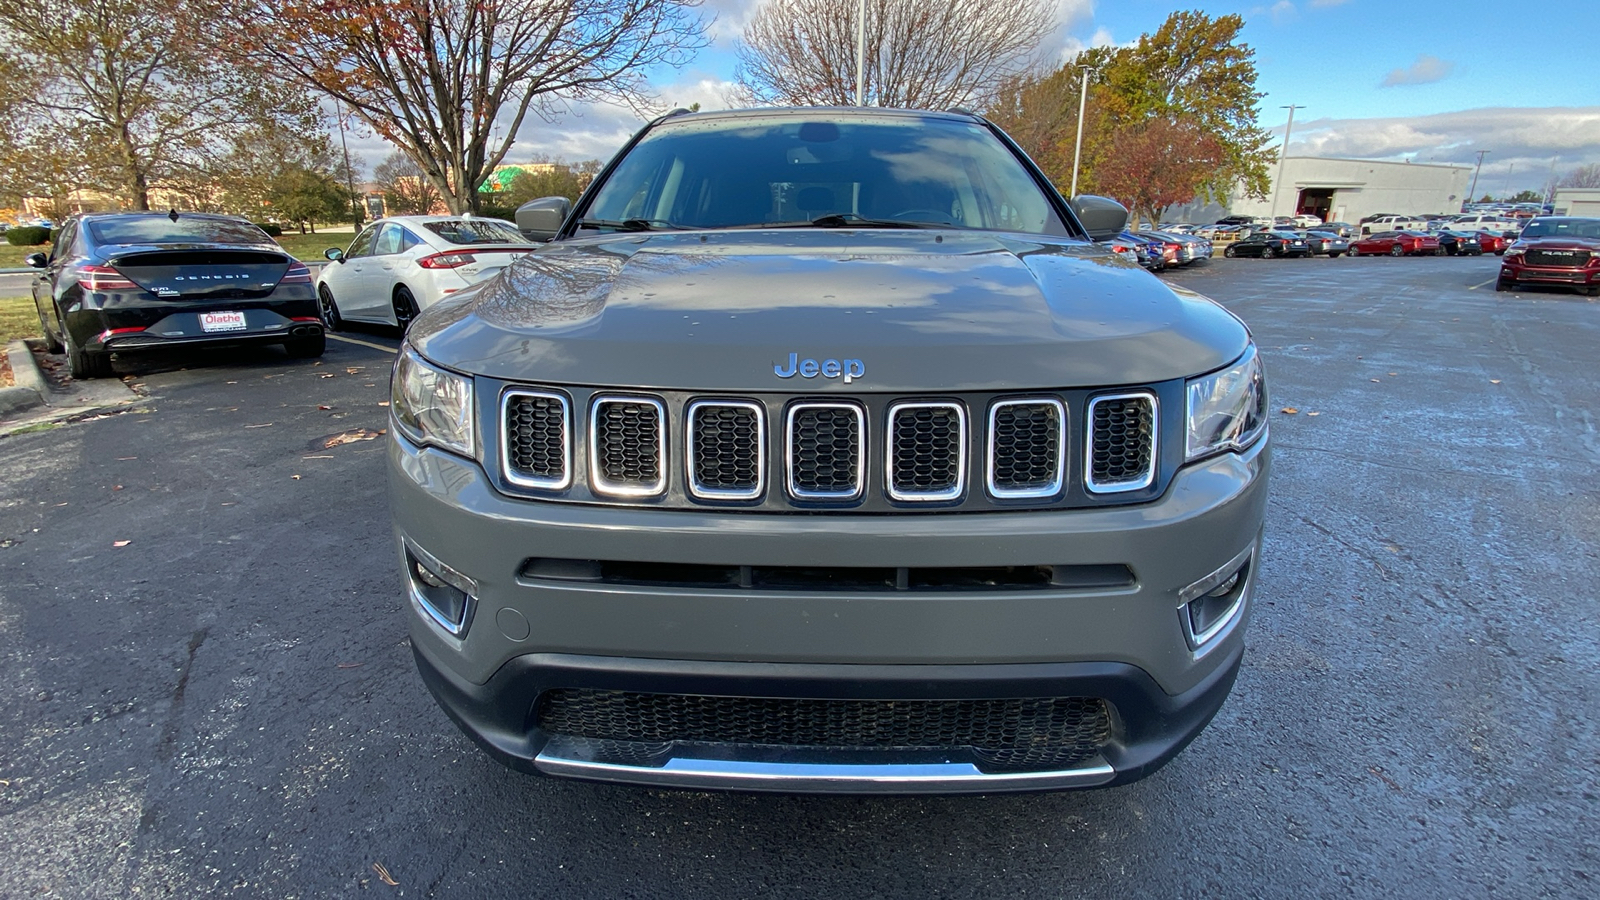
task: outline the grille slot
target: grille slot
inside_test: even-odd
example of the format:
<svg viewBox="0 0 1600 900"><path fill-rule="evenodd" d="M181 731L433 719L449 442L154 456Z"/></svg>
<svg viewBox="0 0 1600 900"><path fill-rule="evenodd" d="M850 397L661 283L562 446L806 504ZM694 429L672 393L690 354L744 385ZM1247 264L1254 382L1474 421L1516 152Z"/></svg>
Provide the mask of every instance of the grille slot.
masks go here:
<svg viewBox="0 0 1600 900"><path fill-rule="evenodd" d="M788 489L793 498L809 500L851 500L862 496L864 484L862 444L866 433L863 409L853 403L797 403L788 410L786 433Z"/></svg>
<svg viewBox="0 0 1600 900"><path fill-rule="evenodd" d="M1088 469L1086 473L1086 485L1091 492L1107 493L1137 490L1150 486L1154 478L1156 435L1156 398L1150 393L1132 393L1094 398L1089 405Z"/></svg>
<svg viewBox="0 0 1600 900"><path fill-rule="evenodd" d="M1111 737L1109 706L1102 698L1079 697L960 700L881 700L760 698L650 693L568 688L544 692L534 706L538 726L555 735L605 741L752 745L833 750L967 750L984 769L1023 771L1067 768L1094 759Z"/></svg>
<svg viewBox="0 0 1600 900"><path fill-rule="evenodd" d="M988 481L990 493L997 498L1033 498L1051 496L1060 492L1064 483L1066 440L1066 411L1063 403L1054 397L999 401L991 407L990 418Z"/></svg>
<svg viewBox="0 0 1600 900"><path fill-rule="evenodd" d="M661 402L652 398L625 396L596 396L591 403L589 446L591 488L598 493L630 497L653 496L665 490L665 459L666 443L665 410Z"/></svg>
<svg viewBox="0 0 1600 900"><path fill-rule="evenodd" d="M743 401L696 401L689 406L686 443L689 469L689 490L695 496L703 499L726 500L745 500L758 498L763 492L766 467L764 409L756 403Z"/></svg>
<svg viewBox="0 0 1600 900"><path fill-rule="evenodd" d="M557 393L514 390L505 392L502 398L503 438L501 442L502 469L508 481L520 486L551 490L565 489L571 482L571 432L569 424L569 405L566 397Z"/></svg>
<svg viewBox="0 0 1600 900"><path fill-rule="evenodd" d="M957 403L903 403L892 406L889 412L890 432L887 451L887 483L890 496L896 501L935 501L956 499L962 495L965 484L967 436L964 409Z"/></svg>

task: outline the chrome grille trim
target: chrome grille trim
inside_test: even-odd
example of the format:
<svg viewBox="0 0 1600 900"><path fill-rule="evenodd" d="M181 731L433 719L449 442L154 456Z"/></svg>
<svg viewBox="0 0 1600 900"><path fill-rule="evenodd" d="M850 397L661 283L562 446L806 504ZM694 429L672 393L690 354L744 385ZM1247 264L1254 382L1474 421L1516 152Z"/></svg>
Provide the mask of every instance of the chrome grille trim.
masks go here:
<svg viewBox="0 0 1600 900"><path fill-rule="evenodd" d="M862 407L854 403L838 402L803 402L790 405L785 414L785 469L786 487L791 498L805 500L853 500L863 496L865 484L865 455L863 451L867 439L865 413ZM855 476L853 488L849 491L813 491L800 488L795 482L795 421L798 413L814 409L832 409L847 410L855 416L857 428L856 445L854 449L855 463Z"/></svg>
<svg viewBox="0 0 1600 900"><path fill-rule="evenodd" d="M597 494L634 498L655 496L665 492L667 477L666 453L667 437L667 418L664 404L658 399L636 395L610 394L596 394L591 398L587 442L589 465L590 488ZM656 479L648 484L612 481L606 478L602 468L599 443L600 417L604 408L613 404L637 404L653 407L656 415L656 445L655 449Z"/></svg>
<svg viewBox="0 0 1600 900"><path fill-rule="evenodd" d="M1049 497L1060 493L1064 487L1067 455L1067 406L1057 397L1032 397L1003 400L993 403L989 409L987 442L988 452L986 471L987 488L991 496L1001 499L1016 499ZM1058 431L1054 477L1048 484L1030 488L1009 488L999 486L996 480L997 450L997 417L1002 408L1017 406L1053 406L1056 410Z"/></svg>
<svg viewBox="0 0 1600 900"><path fill-rule="evenodd" d="M511 388L502 392L500 415L500 458L501 472L508 482L516 486L544 490L566 490L573 482L572 445L573 428L570 402L565 395L552 391ZM512 400L517 397L525 397L556 400L560 405L562 420L562 475L558 480L518 474L511 460L511 437L507 419Z"/></svg>
<svg viewBox="0 0 1600 900"><path fill-rule="evenodd" d="M967 462L967 420L964 405L952 402L927 402L912 401L892 403L888 410L889 433L885 449L885 487L890 497L896 501L923 502L954 500L964 495L966 484ZM896 462L900 412L918 409L941 409L953 411L957 424L955 442L956 449L955 482L952 487L937 491L902 491L896 487Z"/></svg>
<svg viewBox="0 0 1600 900"><path fill-rule="evenodd" d="M685 415L687 484L692 497L711 500L747 500L759 498L764 493L767 463L766 409L757 403L748 401L709 400L690 402ZM756 484L751 488L746 490L709 487L702 485L697 478L696 427L698 416L703 410L724 408L743 409L752 412L755 422L755 461Z"/></svg>
<svg viewBox="0 0 1600 900"><path fill-rule="evenodd" d="M1157 397L1148 390L1098 396L1091 399L1087 406L1085 421L1084 480L1085 487L1089 492L1098 494L1128 492L1146 488L1154 481L1159 443L1159 411ZM1102 482L1094 478L1095 410L1101 403L1142 398L1148 404L1150 420L1150 432L1147 465L1139 478Z"/></svg>

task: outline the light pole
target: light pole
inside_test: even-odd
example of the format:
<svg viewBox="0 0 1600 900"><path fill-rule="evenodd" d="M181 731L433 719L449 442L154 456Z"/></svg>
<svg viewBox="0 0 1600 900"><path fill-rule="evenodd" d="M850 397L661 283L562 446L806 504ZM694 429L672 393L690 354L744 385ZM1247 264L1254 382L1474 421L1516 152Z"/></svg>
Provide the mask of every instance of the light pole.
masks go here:
<svg viewBox="0 0 1600 900"><path fill-rule="evenodd" d="M1295 105L1279 106L1289 111L1288 120L1284 141L1280 149L1278 171L1274 181L1274 187L1273 196L1269 218L1275 218L1284 169L1284 163L1292 129L1295 110L1305 108L1305 106Z"/></svg>
<svg viewBox="0 0 1600 900"><path fill-rule="evenodd" d="M859 107L864 105L864 95L865 79L864 66L865 32L866 0L859 0L857 13L856 46L856 70L855 105Z"/></svg>
<svg viewBox="0 0 1600 900"><path fill-rule="evenodd" d="M1469 191L1468 202L1476 203L1476 187L1484 156L1492 152L1488 150L1477 151L1478 157L1471 189Z"/></svg>
<svg viewBox="0 0 1600 900"><path fill-rule="evenodd" d="M359 231L361 220L361 215L358 208L348 150L345 128L342 115L342 109L337 98L335 96L336 119L339 126L345 171L352 212L352 226Z"/></svg>
<svg viewBox="0 0 1600 900"><path fill-rule="evenodd" d="M1080 102L1077 121L1073 170L1069 198L1077 196L1077 189L1086 103L1087 89L1087 80L1091 70L1091 66L1083 65L1078 65L1082 75L1081 81Z"/></svg>

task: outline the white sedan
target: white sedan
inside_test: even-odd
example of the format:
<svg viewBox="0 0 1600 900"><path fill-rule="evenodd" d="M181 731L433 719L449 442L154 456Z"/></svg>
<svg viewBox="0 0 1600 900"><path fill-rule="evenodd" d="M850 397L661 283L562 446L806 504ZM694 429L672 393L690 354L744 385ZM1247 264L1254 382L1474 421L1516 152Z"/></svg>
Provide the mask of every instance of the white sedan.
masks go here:
<svg viewBox="0 0 1600 900"><path fill-rule="evenodd" d="M418 313L449 295L495 275L519 256L541 246L522 235L512 223L497 219L462 216L411 216L381 219L361 231L346 250L330 249L324 254L329 261L318 275L317 290L323 316L330 330L338 330L345 320L394 325L404 330Z"/></svg>

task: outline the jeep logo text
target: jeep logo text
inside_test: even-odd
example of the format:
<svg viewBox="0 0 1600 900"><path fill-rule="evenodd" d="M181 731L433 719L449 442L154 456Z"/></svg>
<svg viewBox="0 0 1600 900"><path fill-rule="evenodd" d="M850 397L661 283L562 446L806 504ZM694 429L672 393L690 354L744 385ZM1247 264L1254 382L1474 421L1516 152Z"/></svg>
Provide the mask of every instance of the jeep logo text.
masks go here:
<svg viewBox="0 0 1600 900"><path fill-rule="evenodd" d="M836 378L842 375L844 383L849 384L855 379L864 376L865 370L863 361L859 359L825 359L820 361L809 358L800 360L797 353L790 353L786 366L782 364L774 364L774 372L778 377L788 379L798 374L805 378L813 378L819 375L826 378Z"/></svg>

